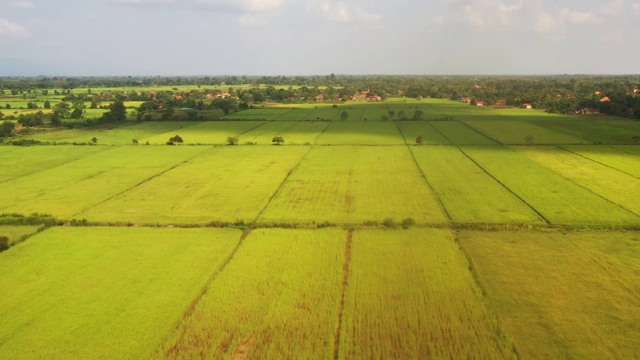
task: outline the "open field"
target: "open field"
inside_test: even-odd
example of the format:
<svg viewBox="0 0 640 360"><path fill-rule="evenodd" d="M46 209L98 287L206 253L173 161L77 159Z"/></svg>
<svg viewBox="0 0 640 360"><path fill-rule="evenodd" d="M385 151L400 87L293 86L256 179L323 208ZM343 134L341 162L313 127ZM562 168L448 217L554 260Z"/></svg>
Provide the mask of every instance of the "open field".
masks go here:
<svg viewBox="0 0 640 360"><path fill-rule="evenodd" d="M35 359L48 358L65 359L148 358L177 322L193 300L236 245L241 231L226 229L177 229L76 227L49 229L0 254L3 275L0 279L0 325L0 359Z"/></svg>
<svg viewBox="0 0 640 360"><path fill-rule="evenodd" d="M238 220L250 222L256 218L285 179L288 173L304 156L310 149L306 147L286 147L270 146L267 151L263 147L249 146L226 146L217 148L201 147L182 147L200 149L199 155L130 189L80 213L77 217L100 222L131 222L151 224L162 223L204 224L214 221L234 222Z"/></svg>
<svg viewBox="0 0 640 360"><path fill-rule="evenodd" d="M185 128L198 124L194 122L146 122L142 123L113 127L109 126L104 126L92 128L83 128L55 131L47 131L37 132L22 136L22 138L31 139L46 142L89 143L94 136L98 139L98 144L119 145L128 144L132 144L132 139L138 139L141 145L145 143L141 140L160 134L171 132L180 132Z"/></svg>
<svg viewBox="0 0 640 360"><path fill-rule="evenodd" d="M246 238L230 263L211 283L203 296L195 305L193 312L188 315L162 345L155 357L177 359L209 358L232 359L240 353L249 354L251 358L271 359L284 358L331 358L333 351L333 338L338 318L338 309L341 293L342 269L344 259L346 232L334 229L318 230L279 230L255 230Z"/></svg>
<svg viewBox="0 0 640 360"><path fill-rule="evenodd" d="M443 146L437 147L417 146L411 148L418 164L454 222L467 223L504 223L527 224L543 224L544 220L532 209L473 162L456 147Z"/></svg>
<svg viewBox="0 0 640 360"><path fill-rule="evenodd" d="M404 147L389 147L381 151L378 147L328 146L326 147L314 147L306 158L291 174L259 218L259 222L310 222L359 223L370 221L379 222L389 218L398 223L406 218L411 218L420 223L441 223L449 221L437 200L422 177L411 156L409 150Z"/></svg>
<svg viewBox="0 0 640 360"><path fill-rule="evenodd" d="M510 145L549 144L581 144L588 143L589 141L572 136L563 133L550 130L533 123L521 121L504 120L477 121L468 121L464 123L491 138L503 144Z"/></svg>
<svg viewBox="0 0 640 360"><path fill-rule="evenodd" d="M19 241L23 236L27 236L36 233L38 230L39 226L27 226L19 225L21 226L7 225L0 225L0 236L6 236L9 240L8 244L12 245Z"/></svg>
<svg viewBox="0 0 640 360"><path fill-rule="evenodd" d="M65 219L73 218L80 213L100 204L123 192L137 187L152 178L168 170L206 150L206 147L163 147L127 146L125 147L115 147L54 167L7 181L2 184L3 190L0 194L0 212L30 214L35 212L53 214L57 217ZM64 147L50 147L51 151L64 151ZM120 221L126 221L120 217Z"/></svg>
<svg viewBox="0 0 640 360"><path fill-rule="evenodd" d="M580 186L591 191L633 213L640 216L640 179L594 161L556 147L537 147L534 151L529 147L513 147L517 152L550 169Z"/></svg>
<svg viewBox="0 0 640 360"><path fill-rule="evenodd" d="M638 357L640 346L638 327L640 319L640 269L637 262L640 245L638 233L588 232L563 233L559 232L534 233L530 232L465 232L459 234L459 241L463 250L467 253L487 297L491 300L505 330L512 336L520 358L555 359L565 358L586 359L630 359Z"/></svg>
<svg viewBox="0 0 640 360"><path fill-rule="evenodd" d="M640 224L640 217L612 202L575 183L561 175L508 148L502 147L488 147L468 146L462 148L463 152L520 198L536 210L550 222L554 224L585 225L623 225Z"/></svg>
<svg viewBox="0 0 640 360"><path fill-rule="evenodd" d="M637 124L625 119L559 116L531 110L479 108L448 100L392 98L384 102L274 104L235 113L220 121L126 122L120 126L34 132L9 139L37 139L58 145L0 146L0 231L13 246L0 254L0 358L91 358L356 359L556 359L638 358L640 310L640 145L631 145ZM410 119L416 109L423 111L422 121L398 120L400 110ZM98 137L98 146L73 146L59 143L86 142ZM173 135L180 135L186 143L173 146L164 145ZM270 144L276 134L286 139L282 147ZM228 136L238 136L238 146L226 146ZM339 119L343 109L349 113L348 119ZM534 145L524 146L530 134ZM422 136L423 146L414 144Z"/></svg>
<svg viewBox="0 0 640 360"><path fill-rule="evenodd" d="M317 140L317 145L399 145L404 144L404 140L393 122L373 122L369 123L347 122L332 122L326 130Z"/></svg>
<svg viewBox="0 0 640 360"><path fill-rule="evenodd" d="M469 269L469 265L454 241L454 234L448 230L429 229L425 230L369 231L354 232L351 250L351 258L340 342L340 359L347 359L516 359L511 342L500 327L498 320L485 300Z"/></svg>

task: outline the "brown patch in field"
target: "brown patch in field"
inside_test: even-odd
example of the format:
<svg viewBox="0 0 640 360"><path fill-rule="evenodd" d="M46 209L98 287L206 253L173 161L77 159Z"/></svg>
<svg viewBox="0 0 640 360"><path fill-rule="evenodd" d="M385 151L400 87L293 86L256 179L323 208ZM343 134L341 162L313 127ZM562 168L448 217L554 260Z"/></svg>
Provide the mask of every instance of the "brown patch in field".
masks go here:
<svg viewBox="0 0 640 360"><path fill-rule="evenodd" d="M241 343L234 353L233 360L243 360L247 358L249 351L250 348L253 341L254 337L252 334L251 336Z"/></svg>

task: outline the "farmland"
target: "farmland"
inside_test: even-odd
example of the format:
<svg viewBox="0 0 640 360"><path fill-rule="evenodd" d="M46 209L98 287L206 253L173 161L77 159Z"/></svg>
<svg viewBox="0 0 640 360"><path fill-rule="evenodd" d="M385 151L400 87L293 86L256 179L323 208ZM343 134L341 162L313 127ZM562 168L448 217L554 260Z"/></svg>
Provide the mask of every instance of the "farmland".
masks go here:
<svg viewBox="0 0 640 360"><path fill-rule="evenodd" d="M0 253L0 358L164 358L283 359L287 358L380 359L466 358L471 359L558 358L637 358L639 310L640 145L633 144L638 122L623 119L581 118L520 109L481 109L449 100L393 98L383 102L352 101L338 104L269 104L203 121L140 121L63 129L29 130L8 139L44 142L33 146L0 146L0 236L8 236L10 248ZM227 145L227 137L238 137L237 146ZM177 134L185 142L166 145ZM274 136L282 136L284 144L271 144Z"/></svg>

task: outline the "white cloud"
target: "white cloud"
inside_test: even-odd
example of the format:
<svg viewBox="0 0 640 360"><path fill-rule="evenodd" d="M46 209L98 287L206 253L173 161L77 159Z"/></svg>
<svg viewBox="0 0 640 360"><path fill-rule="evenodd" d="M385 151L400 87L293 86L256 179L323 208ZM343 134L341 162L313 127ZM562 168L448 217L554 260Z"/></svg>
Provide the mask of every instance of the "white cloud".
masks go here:
<svg viewBox="0 0 640 360"><path fill-rule="evenodd" d="M29 33L26 29L19 25L5 19L0 18L0 42L7 43L13 42L17 40L29 37Z"/></svg>
<svg viewBox="0 0 640 360"><path fill-rule="evenodd" d="M34 8L34 4L28 1L14 1L9 3L9 6L13 8L20 9L29 9Z"/></svg>
<svg viewBox="0 0 640 360"><path fill-rule="evenodd" d="M279 10L292 1L286 0L111 0L111 2L119 5L140 6L159 6L188 9L201 9L215 11L253 13L262 13L271 12Z"/></svg>
<svg viewBox="0 0 640 360"><path fill-rule="evenodd" d="M618 17L622 16L623 12L623 10L624 0L612 0L604 5L601 9L601 11L604 15L612 17Z"/></svg>
<svg viewBox="0 0 640 360"><path fill-rule="evenodd" d="M463 8L465 14L464 19L470 25L480 30L487 30L499 27L509 27L517 24L519 15L523 7L523 0L511 3L495 0L473 0L470 5L465 5ZM455 4L458 2L446 1L451 4Z"/></svg>
<svg viewBox="0 0 640 360"><path fill-rule="evenodd" d="M600 36L598 40L602 42L609 43L623 43L624 41L624 33L621 31L614 31Z"/></svg>
<svg viewBox="0 0 640 360"><path fill-rule="evenodd" d="M635 15L640 16L640 3L634 3L632 6L632 11Z"/></svg>
<svg viewBox="0 0 640 360"><path fill-rule="evenodd" d="M239 16L238 22L240 25L249 26L263 26L268 24L269 23L267 19L263 17L254 15L252 14L246 14L240 17Z"/></svg>
<svg viewBox="0 0 640 360"><path fill-rule="evenodd" d="M559 24L554 17L547 13L543 12L539 14L534 26L534 30L539 33L550 33L556 30Z"/></svg>
<svg viewBox="0 0 640 360"><path fill-rule="evenodd" d="M572 25L600 25L604 23L602 18L592 13L586 12L580 12L566 8L562 8L560 12L559 16L562 22Z"/></svg>
<svg viewBox="0 0 640 360"><path fill-rule="evenodd" d="M381 15L370 13L365 11L359 7L350 6L346 1L320 0L309 0L307 3L307 10L326 20L345 23L349 22L370 23L378 22L382 17Z"/></svg>

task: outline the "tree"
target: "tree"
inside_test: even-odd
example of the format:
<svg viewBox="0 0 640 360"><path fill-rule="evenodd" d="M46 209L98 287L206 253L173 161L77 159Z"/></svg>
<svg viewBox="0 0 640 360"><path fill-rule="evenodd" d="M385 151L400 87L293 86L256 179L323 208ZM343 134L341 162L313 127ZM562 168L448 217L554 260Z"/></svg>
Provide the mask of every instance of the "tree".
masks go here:
<svg viewBox="0 0 640 360"><path fill-rule="evenodd" d="M423 143L423 137L424 136L420 135L416 138L416 144L418 145L422 145Z"/></svg>
<svg viewBox="0 0 640 360"><path fill-rule="evenodd" d="M98 139L95 137L94 136L91 140L91 142L95 145L97 145Z"/></svg>
<svg viewBox="0 0 640 360"><path fill-rule="evenodd" d="M170 142L175 143L183 143L183 139L179 135L175 135L169 139Z"/></svg>
<svg viewBox="0 0 640 360"><path fill-rule="evenodd" d="M347 113L344 109L340 115L341 120L347 120L349 116L348 111Z"/></svg>
<svg viewBox="0 0 640 360"><path fill-rule="evenodd" d="M527 144L528 145L532 145L534 144L534 140L533 136L529 135L528 135L524 137L524 139Z"/></svg>
<svg viewBox="0 0 640 360"><path fill-rule="evenodd" d="M418 109L416 111L415 109L413 116L413 120L421 120L423 116L423 111Z"/></svg>
<svg viewBox="0 0 640 360"><path fill-rule="evenodd" d="M139 141L136 139L132 139L133 146L134 145L138 145Z"/></svg>
<svg viewBox="0 0 640 360"><path fill-rule="evenodd" d="M9 238L6 236L0 236L0 252L8 249L9 247Z"/></svg>
<svg viewBox="0 0 640 360"><path fill-rule="evenodd" d="M633 136L632 139L633 140L635 144L639 144L640 142L640 136Z"/></svg>
<svg viewBox="0 0 640 360"><path fill-rule="evenodd" d="M391 119L393 119L394 115L395 117L395 112L393 110L390 110L389 109L388 114Z"/></svg>
<svg viewBox="0 0 640 360"><path fill-rule="evenodd" d="M49 109L51 108L51 104L49 100L46 100L44 103L44 107L45 109Z"/></svg>
<svg viewBox="0 0 640 360"><path fill-rule="evenodd" d="M110 106L111 119L117 122L121 122L126 120L126 109L122 100L116 100Z"/></svg>
<svg viewBox="0 0 640 360"><path fill-rule="evenodd" d="M231 136L227 138L227 144L230 145L237 145L239 140L238 137L233 137Z"/></svg>
<svg viewBox="0 0 640 360"><path fill-rule="evenodd" d="M49 117L50 124L53 126L60 126L62 123L62 119L58 112L53 112Z"/></svg>
<svg viewBox="0 0 640 360"><path fill-rule="evenodd" d="M285 142L285 141L282 136L276 136L272 139L272 143L275 145L280 145Z"/></svg>
<svg viewBox="0 0 640 360"><path fill-rule="evenodd" d="M0 127L0 137L9 137L13 135L13 132L15 128L15 124L12 122L8 121L4 121Z"/></svg>

